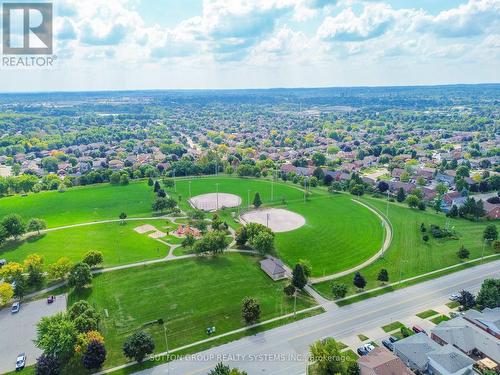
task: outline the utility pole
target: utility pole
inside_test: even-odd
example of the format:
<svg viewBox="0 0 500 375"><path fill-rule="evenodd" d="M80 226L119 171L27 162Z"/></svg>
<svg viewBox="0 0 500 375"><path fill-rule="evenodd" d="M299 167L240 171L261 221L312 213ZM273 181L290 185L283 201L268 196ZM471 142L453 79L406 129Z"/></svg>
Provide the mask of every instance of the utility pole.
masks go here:
<svg viewBox="0 0 500 375"><path fill-rule="evenodd" d="M483 240L482 252L481 259L481 263L483 263L484 259L484 254L486 239Z"/></svg>
<svg viewBox="0 0 500 375"><path fill-rule="evenodd" d="M216 210L220 209L219 208L219 195L218 197L219 189L219 183L216 183Z"/></svg>
<svg viewBox="0 0 500 375"><path fill-rule="evenodd" d="M174 168L173 172L173 176L174 188L174 192L176 192L176 185L175 176L176 172Z"/></svg>
<svg viewBox="0 0 500 375"><path fill-rule="evenodd" d="M266 218L267 222L266 220L266 227L270 228L269 227L269 223L270 215L271 214L267 213Z"/></svg>
<svg viewBox="0 0 500 375"><path fill-rule="evenodd" d="M296 317L296 305L297 295L297 291L295 291L294 296L294 320Z"/></svg>
<svg viewBox="0 0 500 375"><path fill-rule="evenodd" d="M275 172L273 168L272 172L272 176L271 193L271 201L274 201L274 182L275 178L274 173Z"/></svg>

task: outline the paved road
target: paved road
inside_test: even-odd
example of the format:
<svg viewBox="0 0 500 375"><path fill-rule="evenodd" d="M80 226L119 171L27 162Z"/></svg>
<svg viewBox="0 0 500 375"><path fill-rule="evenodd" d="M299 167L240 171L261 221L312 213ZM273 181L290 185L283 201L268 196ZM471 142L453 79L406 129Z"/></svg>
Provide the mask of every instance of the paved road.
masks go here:
<svg viewBox="0 0 500 375"><path fill-rule="evenodd" d="M41 318L45 316L49 316L66 310L66 299L64 295L57 296L55 303L49 304L44 300L40 300L28 303L22 303L20 311L14 315L10 311L10 306L0 310L0 374L15 370L15 362L18 354L24 352L27 357L27 365L35 364L37 358L42 353L35 345L33 341L36 337L36 325Z"/></svg>
<svg viewBox="0 0 500 375"><path fill-rule="evenodd" d="M458 272L446 276L340 308L331 309L325 313L230 343L198 353L195 358L179 360L140 372L144 375L159 374L173 374L177 375L197 374L204 375L220 361L224 362L253 374L291 375L305 373L305 359L309 346L313 341L329 336L340 338L357 334L383 325L395 320L403 319L429 308L445 303L448 295L461 289L477 290L484 279L490 277L500 278L500 260Z"/></svg>

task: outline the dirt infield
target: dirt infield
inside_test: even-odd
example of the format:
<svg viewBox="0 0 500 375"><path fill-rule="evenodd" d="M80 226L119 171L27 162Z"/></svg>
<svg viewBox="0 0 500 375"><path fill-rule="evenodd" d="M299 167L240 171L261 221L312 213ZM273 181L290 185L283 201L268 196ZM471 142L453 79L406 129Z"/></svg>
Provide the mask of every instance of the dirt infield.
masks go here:
<svg viewBox="0 0 500 375"><path fill-rule="evenodd" d="M144 225L134 228L134 232L135 231L140 234L142 234L153 231L156 231L156 228L153 226L149 224L144 224Z"/></svg>
<svg viewBox="0 0 500 375"><path fill-rule="evenodd" d="M305 219L300 215L296 213L283 209L270 208L270 209L253 210L241 216L242 221L245 223L251 222L266 225L274 232L285 232L294 230L301 227L305 224Z"/></svg>
<svg viewBox="0 0 500 375"><path fill-rule="evenodd" d="M238 207L241 203L241 199L238 195L223 193L210 193L208 194L199 195L189 199L189 203L195 208L200 210L209 211L213 211L217 209L226 208Z"/></svg>

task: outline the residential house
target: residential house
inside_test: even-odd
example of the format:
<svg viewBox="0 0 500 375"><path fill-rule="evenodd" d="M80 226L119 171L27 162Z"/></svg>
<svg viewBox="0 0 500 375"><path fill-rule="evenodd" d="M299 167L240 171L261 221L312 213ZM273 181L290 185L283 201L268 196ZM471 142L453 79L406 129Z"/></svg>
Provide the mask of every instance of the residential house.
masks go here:
<svg viewBox="0 0 500 375"><path fill-rule="evenodd" d="M448 344L452 345L467 355L478 354L487 357L498 364L500 364L500 307L493 309L486 309L481 312L473 310L468 311L464 316L457 317L448 321L442 322L435 327L431 332L431 337L437 342L443 345Z"/></svg>
<svg viewBox="0 0 500 375"><path fill-rule="evenodd" d="M414 373L408 369L400 359L384 348L377 347L365 356L360 357L357 361L360 368L360 375L414 375Z"/></svg>
<svg viewBox="0 0 500 375"><path fill-rule="evenodd" d="M427 371L433 375L473 375L472 365L476 362L451 345L446 345L436 350L429 353L428 356L428 364Z"/></svg>
<svg viewBox="0 0 500 375"><path fill-rule="evenodd" d="M486 201L482 203L486 214L486 217L493 220L500 219L500 204L493 204Z"/></svg>
<svg viewBox="0 0 500 375"><path fill-rule="evenodd" d="M426 372L428 367L428 354L440 348L440 345L434 341L424 333L421 332L396 342L394 345L394 354L400 358L405 365L414 371Z"/></svg>
<svg viewBox="0 0 500 375"><path fill-rule="evenodd" d="M406 192L404 193L409 193L415 189L416 189L416 185L412 183L401 182L397 181L390 181L389 184L389 190L394 193L396 193L401 187Z"/></svg>

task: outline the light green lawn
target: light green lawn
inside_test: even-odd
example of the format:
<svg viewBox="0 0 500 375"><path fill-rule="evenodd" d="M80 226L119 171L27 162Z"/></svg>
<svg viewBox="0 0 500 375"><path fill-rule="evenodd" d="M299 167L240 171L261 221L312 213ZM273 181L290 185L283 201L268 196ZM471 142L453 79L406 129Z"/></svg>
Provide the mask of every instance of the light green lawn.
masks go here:
<svg viewBox="0 0 500 375"><path fill-rule="evenodd" d="M438 314L439 313L433 310L426 310L426 311L416 314L419 318L425 319Z"/></svg>
<svg viewBox="0 0 500 375"><path fill-rule="evenodd" d="M48 227L54 227L72 224L109 219L117 219L121 212L125 212L130 217L152 216L151 204L154 198L152 190L145 181L133 181L127 186L115 186L108 183L72 188L63 193L55 191L33 193L26 196L15 196L0 198L0 218L11 213L18 213L26 220L33 217L42 218L46 220Z"/></svg>
<svg viewBox="0 0 500 375"><path fill-rule="evenodd" d="M260 304L262 321L293 311L293 299L286 297L283 292L284 282L273 282L259 267L258 258L239 254L228 254L214 258L199 258L182 260L101 274L94 278L92 288L78 294L74 292L69 294L69 305L83 297L94 305L103 316L101 327L105 337L108 356L106 367L120 364L126 361L122 354L121 347L127 336L140 329L144 329L152 334L156 344L156 352L166 351L163 330L157 324L150 325L146 323L162 318L167 321L168 342L171 349L206 338L205 328L216 326L216 333L219 334L246 326L241 317L241 302L244 297L248 296L257 298ZM298 310L314 305L313 301L308 297L300 295L296 302ZM105 317L104 308L108 311L109 317Z"/></svg>
<svg viewBox="0 0 500 375"><path fill-rule="evenodd" d="M168 255L169 247L160 242L148 237L148 233L140 234L134 231L136 227L146 224L152 225L164 232L167 225L171 229L172 224L168 225L166 220L148 220L146 221L127 221L123 226L120 222L110 223L104 223L50 231L40 236L34 236L20 242L10 242L0 248L0 258L4 258L10 261L23 261L26 256L32 253L37 253L44 256L45 264L50 264L62 256L66 256L75 262L79 261L86 252L90 250L102 251L104 260L104 266L110 266L136 262L144 260L162 258Z"/></svg>
<svg viewBox="0 0 500 375"><path fill-rule="evenodd" d="M470 260L481 256L483 246L482 235L487 222L477 223L462 219L447 219L444 214L437 214L430 210L424 211L410 209L406 206L390 203L389 207L388 216L393 228L393 240L383 259L378 260L369 266L360 271L367 281L366 291L381 285L377 280L377 276L381 268L387 268L389 275L389 282L396 282L400 280L456 264L461 262L456 253L462 244L470 251ZM459 236L459 240L443 239L435 239L429 234L430 239L427 243L422 240L422 235L419 224L424 223L428 229L431 223L445 227L447 220L450 228L454 228ZM386 214L386 201L369 197L361 199ZM331 290L332 280L314 285L316 289L326 297L332 298ZM356 290L352 283L354 274L350 274L334 281L344 283L349 287L348 295L354 294ZM484 254L488 255L494 252L491 247L486 246Z"/></svg>

